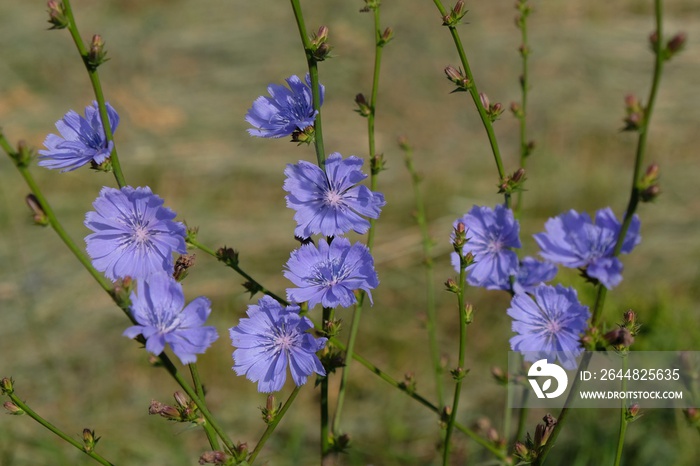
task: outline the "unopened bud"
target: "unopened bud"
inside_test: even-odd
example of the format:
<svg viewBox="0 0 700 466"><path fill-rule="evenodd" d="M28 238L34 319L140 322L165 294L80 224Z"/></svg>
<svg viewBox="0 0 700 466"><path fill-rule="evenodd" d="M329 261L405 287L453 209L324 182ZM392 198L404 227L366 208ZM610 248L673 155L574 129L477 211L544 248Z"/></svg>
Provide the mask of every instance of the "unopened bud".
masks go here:
<svg viewBox="0 0 700 466"><path fill-rule="evenodd" d="M633 326L636 324L637 316L635 312L633 310L629 309L630 310L625 311L623 315L624 323L627 326Z"/></svg>
<svg viewBox="0 0 700 466"><path fill-rule="evenodd" d="M521 458L527 458L529 454L529 450L525 444L519 441L517 441L514 446L514 450L516 455Z"/></svg>
<svg viewBox="0 0 700 466"><path fill-rule="evenodd" d="M508 376L503 370L503 369L497 366L493 366L491 369L491 373L497 383L504 385L508 383Z"/></svg>
<svg viewBox="0 0 700 466"><path fill-rule="evenodd" d="M0 390L3 395L9 395L14 393L13 381L11 378L5 377L1 379L0 380Z"/></svg>
<svg viewBox="0 0 700 466"><path fill-rule="evenodd" d="M470 303L466 303L465 306L465 312L464 316L465 324L469 325L473 320L473 305Z"/></svg>
<svg viewBox="0 0 700 466"><path fill-rule="evenodd" d="M22 409L14 403L10 401L8 401L4 403L3 402L3 406L9 414L14 415L21 415L25 413L23 409Z"/></svg>
<svg viewBox="0 0 700 466"><path fill-rule="evenodd" d="M687 40L687 36L684 32L680 32L672 37L667 44L667 49L668 55L667 59L670 58L682 50L685 46Z"/></svg>
<svg viewBox="0 0 700 466"><path fill-rule="evenodd" d="M189 406L189 401L185 394L179 391L175 391L173 395L175 401L181 408L185 408Z"/></svg>
<svg viewBox="0 0 700 466"><path fill-rule="evenodd" d="M391 27L387 27L380 36L379 40L377 45L381 47L383 46L393 39L393 30Z"/></svg>
<svg viewBox="0 0 700 466"><path fill-rule="evenodd" d="M355 97L355 102L358 107L356 110L360 115L364 117L368 117L372 113L371 108L365 97L363 93L358 93Z"/></svg>
<svg viewBox="0 0 700 466"><path fill-rule="evenodd" d="M69 21L65 14L65 10L62 2L54 0L49 0L47 4L49 16L48 22L52 25L50 29L61 29L65 28L69 25Z"/></svg>
<svg viewBox="0 0 700 466"><path fill-rule="evenodd" d="M324 42L326 41L328 37L329 31L328 27L324 25L320 26L315 36L315 40L319 43Z"/></svg>
<svg viewBox="0 0 700 466"><path fill-rule="evenodd" d="M657 185L652 185L645 189L640 192L640 199L644 202L650 202L654 200L661 194L661 188Z"/></svg>
<svg viewBox="0 0 700 466"><path fill-rule="evenodd" d="M238 251L228 247L224 246L217 251L217 258L224 263L229 266L237 266L238 264L239 255Z"/></svg>
<svg viewBox="0 0 700 466"><path fill-rule="evenodd" d="M635 420L639 417L640 413L640 405L635 403L631 405L626 409L625 418L628 422L631 422Z"/></svg>
<svg viewBox="0 0 700 466"><path fill-rule="evenodd" d="M96 444L99 438L95 438L95 431L85 428L82 433L84 448L87 453L93 451Z"/></svg>
<svg viewBox="0 0 700 466"><path fill-rule="evenodd" d="M92 39L90 47L87 56L87 63L93 70L95 69L106 61L107 61L106 54L104 47L105 43L101 36L97 34L95 34Z"/></svg>
<svg viewBox="0 0 700 466"><path fill-rule="evenodd" d="M698 409L694 407L690 407L683 410L683 412L688 422L694 425L698 425L699 422L700 424L700 409Z"/></svg>
<svg viewBox="0 0 700 466"><path fill-rule="evenodd" d="M49 224L49 220L39 202L39 201L34 194L29 194L24 198L27 204L33 212L33 219L35 224L38 225L45 226Z"/></svg>
<svg viewBox="0 0 700 466"><path fill-rule="evenodd" d="M484 108L488 110L490 107L490 102L488 97L485 93L481 92L480 91L479 95L481 103Z"/></svg>

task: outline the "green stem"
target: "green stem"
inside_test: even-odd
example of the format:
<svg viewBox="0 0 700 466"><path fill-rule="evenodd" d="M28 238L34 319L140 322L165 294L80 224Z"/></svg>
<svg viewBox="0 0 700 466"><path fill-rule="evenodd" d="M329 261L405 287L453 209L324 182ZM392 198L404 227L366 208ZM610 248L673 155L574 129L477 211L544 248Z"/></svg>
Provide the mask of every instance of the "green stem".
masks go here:
<svg viewBox="0 0 700 466"><path fill-rule="evenodd" d="M58 220L49 204L26 166L18 162L19 158L14 150L10 145L4 135L0 133L0 146L12 159L32 192L38 201L51 226L64 243L102 288L133 323L136 323L128 310L128 303L125 303L119 295L115 293L112 284L100 273L96 270L87 256L77 246ZM166 354L162 353L159 357L166 369L198 406L208 422L213 426L226 445L233 448L233 444L226 437L222 429L216 429L216 422L208 411L203 403L185 380L180 376L175 367Z"/></svg>
<svg viewBox="0 0 700 466"><path fill-rule="evenodd" d="M85 445L66 434L48 421L44 419L13 393L7 393L12 402L20 408L33 419L47 429L62 439L87 455L99 463L108 466L113 466L113 464L100 455L93 451L86 450Z"/></svg>
<svg viewBox="0 0 700 466"><path fill-rule="evenodd" d="M250 455L248 461L251 466L267 441L270 437L285 414L297 396L301 389L301 386L296 386L279 412L270 423Z"/></svg>
<svg viewBox="0 0 700 466"><path fill-rule="evenodd" d="M449 462L450 444L451 436L453 431L458 409L461 393L461 389L465 370L466 334L467 320L464 297L466 289L466 274L467 262L460 247L458 253L460 257L460 272L458 285L459 289L457 296L459 311L459 330L460 334L457 372L455 388L453 399L452 410L448 422L444 441L443 460L443 466L447 466Z"/></svg>
<svg viewBox="0 0 700 466"><path fill-rule="evenodd" d="M346 354L346 363L342 371L332 429L335 436L339 433L341 417L349 378L351 364L354 352L356 339L358 333L366 293L361 291L358 301L354 307L353 318L350 329ZM376 156L375 133L375 115L378 90L383 42L381 38L379 6L374 9L375 49L374 69L371 96L369 104L371 112L368 116L368 130L369 158L373 165ZM369 219L370 223L367 242L368 248L371 252L374 240L376 219ZM376 190L377 170L371 168L370 187L372 191Z"/></svg>
<svg viewBox="0 0 700 466"><path fill-rule="evenodd" d="M499 148L491 120L487 114L486 110L481 102L477 85L470 67L459 33L454 25L448 26L454 43L460 58L461 64L464 69L465 75L470 82L469 91L480 117L489 141L496 165L499 177L499 181L505 178L505 173ZM434 0L434 3L443 17L449 14L440 0ZM510 194L505 192L505 207L510 208Z"/></svg>
<svg viewBox="0 0 700 466"><path fill-rule="evenodd" d="M328 374L321 379L320 417L321 427L320 431L321 437L321 454L322 462L330 453L330 445L329 412L329 404L328 393L329 389L328 380ZM323 310L323 323L325 329L325 324L331 320L332 312L332 308L324 307Z"/></svg>
<svg viewBox="0 0 700 466"><path fill-rule="evenodd" d="M519 123L520 155L520 168L525 169L530 150L528 146L527 133L527 116L529 81L529 76L528 59L530 51L528 39L527 19L529 14L529 10L526 12L521 10L520 20L518 24L521 31L521 42L522 71L520 80L521 88L521 112L518 117ZM517 195L517 202L514 213L515 217L519 218L522 208L524 190L520 189ZM525 3L526 0L517 4Z"/></svg>
<svg viewBox="0 0 700 466"><path fill-rule="evenodd" d="M614 466L620 466L621 457L624 445L624 441L628 423L627 416L626 404L624 400L621 400L620 417L620 421L617 446ZM622 371L625 372L627 368L627 355L626 353L622 355ZM626 391L627 383L626 379L622 377L621 388L622 393Z"/></svg>
<svg viewBox="0 0 700 466"><path fill-rule="evenodd" d="M70 0L63 0L63 4L66 17L69 20L68 29L82 59L89 76L90 81L97 101L101 122L102 120L106 140L114 143L114 138L106 106L106 102L102 88L101 82L96 67L89 64L88 57L89 53L79 33L70 2ZM115 178L120 188L126 186L126 182L122 171L115 144L110 155L110 159Z"/></svg>
<svg viewBox="0 0 700 466"><path fill-rule="evenodd" d="M640 199L640 192L638 184L647 144L647 138L650 121L656 99L658 88L663 70L662 42L663 38L663 19L662 0L654 0L655 21L656 33L658 39L655 46L655 63L651 89L649 95L648 102L639 131L639 135L636 149L635 164L631 191L627 209L616 244L613 255L619 255L627 233ZM550 438L536 462L534 466L541 466L545 462L546 457L561 429L569 409L570 399L575 387L572 389ZM598 285L598 291L590 325L594 328L598 323L602 314L607 291L602 285ZM586 369L590 359L584 356L579 367L579 372ZM573 384L577 384L578 376Z"/></svg>
<svg viewBox="0 0 700 466"><path fill-rule="evenodd" d="M211 248L201 243L192 237L188 237L187 242L191 245L222 262L227 266L231 268L251 283L262 293L271 297L285 306L289 304L287 301L269 290L263 286L240 267L237 263L233 262L227 261Z"/></svg>
<svg viewBox="0 0 700 466"><path fill-rule="evenodd" d="M411 398L438 415L441 415L441 409L414 390L407 389L404 384L399 382L381 369L359 354L355 353L353 359L393 387L400 390ZM475 432L459 423L455 422L454 427L467 435L498 458L502 460L506 458L506 454L496 447L488 440L481 437ZM329 339L330 342L341 350L346 350L344 344L338 339L334 337Z"/></svg>
<svg viewBox="0 0 700 466"><path fill-rule="evenodd" d="M525 426L528 412L527 403L529 393L529 389L524 387L523 389L522 402L520 411L519 416L517 429L515 437L515 441L521 439L524 434L525 430Z"/></svg>
<svg viewBox="0 0 700 466"><path fill-rule="evenodd" d="M321 111L320 106L320 88L317 62L313 55L312 46L308 36L301 7L299 0L290 0L301 39L304 49L310 77L313 101L313 109L317 112L314 124L314 141L318 165L322 168L325 160L325 153L323 141Z"/></svg>
<svg viewBox="0 0 700 466"><path fill-rule="evenodd" d="M205 394L203 386L196 363L188 364L196 393L203 403L205 400ZM206 422L203 426L204 429L212 450L219 450L219 442L216 433L210 423Z"/></svg>
<svg viewBox="0 0 700 466"><path fill-rule="evenodd" d="M405 164L411 177L416 207L416 219L421 232L425 271L427 301L426 306L427 319L426 325L429 341L429 345L437 395L438 405L442 408L444 404L444 386L442 378L443 368L441 364L437 334L437 322L435 301L434 268L432 257L433 242L430 236L423 197L420 187L420 177L413 164L412 150L406 146L405 153Z"/></svg>

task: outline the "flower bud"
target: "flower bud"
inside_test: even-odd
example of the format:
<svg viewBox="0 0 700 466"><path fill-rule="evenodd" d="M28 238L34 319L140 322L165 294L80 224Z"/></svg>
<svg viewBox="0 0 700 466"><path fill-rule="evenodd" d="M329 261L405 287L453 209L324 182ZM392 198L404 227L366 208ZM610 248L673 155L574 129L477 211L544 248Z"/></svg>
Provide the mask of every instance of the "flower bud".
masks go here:
<svg viewBox="0 0 700 466"><path fill-rule="evenodd" d="M355 111L364 117L368 117L373 112L363 93L358 93L355 98L355 102L358 107Z"/></svg>
<svg viewBox="0 0 700 466"><path fill-rule="evenodd" d="M50 29L64 29L69 25L69 21L65 14L64 4L55 0L49 0L47 4L49 16L48 22L52 25Z"/></svg>
<svg viewBox="0 0 700 466"><path fill-rule="evenodd" d="M13 381L11 378L5 377L0 380L0 390L3 395L9 395L14 393Z"/></svg>
<svg viewBox="0 0 700 466"><path fill-rule="evenodd" d="M640 198L642 202L649 202L654 201L661 193L661 188L657 185L652 185L645 189L640 192Z"/></svg>
<svg viewBox="0 0 700 466"><path fill-rule="evenodd" d="M179 407L184 408L188 407L189 403L190 403L189 399L185 396L185 394L179 391L175 391L173 395L175 401Z"/></svg>
<svg viewBox="0 0 700 466"><path fill-rule="evenodd" d="M91 43L86 59L88 64L91 69L95 69L108 60L106 57L106 52L104 49L105 44L101 36L97 34L95 34L92 39Z"/></svg>
<svg viewBox="0 0 700 466"><path fill-rule="evenodd" d="M508 382L509 378L508 374L505 373L503 369L497 366L493 366L491 369L491 375L495 378L496 382L502 385L506 385Z"/></svg>
<svg viewBox="0 0 700 466"><path fill-rule="evenodd" d="M188 274L188 269L192 267L194 264L196 256L195 254L182 254L176 261L174 268L173 277L176 281L181 281L185 279Z"/></svg>
<svg viewBox="0 0 700 466"><path fill-rule="evenodd" d="M453 66L449 65L443 70L447 78L454 83L457 87L453 92L460 92L468 90L471 86L471 82L464 74L461 69L454 68Z"/></svg>
<svg viewBox="0 0 700 466"><path fill-rule="evenodd" d="M614 347L621 349L630 347L634 343L634 338L628 329L624 327L619 327L612 330L605 334L604 337L607 342Z"/></svg>
<svg viewBox="0 0 700 466"><path fill-rule="evenodd" d="M386 44L393 39L393 30L391 27L387 27L380 36L377 45L382 48Z"/></svg>
<svg viewBox="0 0 700 466"><path fill-rule="evenodd" d="M666 51L665 58L667 60L671 58L681 51L685 46L687 39L686 33L680 32L672 37L668 42L666 47Z"/></svg>
<svg viewBox="0 0 700 466"><path fill-rule="evenodd" d="M529 457L529 450L525 444L519 441L516 441L514 447L515 455L522 459L525 459Z"/></svg>
<svg viewBox="0 0 700 466"><path fill-rule="evenodd" d="M481 92L480 91L479 95L481 103L485 110L490 108L490 102L488 97L485 93Z"/></svg>
<svg viewBox="0 0 700 466"><path fill-rule="evenodd" d="M625 413L625 418L627 422L631 422L639 418L640 414L640 405L635 403L626 408Z"/></svg>
<svg viewBox="0 0 700 466"><path fill-rule="evenodd" d="M228 247L224 246L217 251L217 258L223 262L227 265L231 267L235 267L238 265L239 255L238 251Z"/></svg>
<svg viewBox="0 0 700 466"><path fill-rule="evenodd" d="M8 402L3 403L3 406L9 414L14 415L21 415L25 413L24 410L11 401L6 401Z"/></svg>
<svg viewBox="0 0 700 466"><path fill-rule="evenodd" d="M468 325L472 323L473 319L473 305L470 303L466 303L465 306L464 323Z"/></svg>
<svg viewBox="0 0 700 466"><path fill-rule="evenodd" d="M90 452L94 451L95 446L99 440L99 437L95 439L95 431L85 428L82 433L84 448L85 452Z"/></svg>
<svg viewBox="0 0 700 466"><path fill-rule="evenodd" d="M693 425L698 425L700 422L700 409L698 409L694 407L690 407L683 410L683 412L688 422Z"/></svg>

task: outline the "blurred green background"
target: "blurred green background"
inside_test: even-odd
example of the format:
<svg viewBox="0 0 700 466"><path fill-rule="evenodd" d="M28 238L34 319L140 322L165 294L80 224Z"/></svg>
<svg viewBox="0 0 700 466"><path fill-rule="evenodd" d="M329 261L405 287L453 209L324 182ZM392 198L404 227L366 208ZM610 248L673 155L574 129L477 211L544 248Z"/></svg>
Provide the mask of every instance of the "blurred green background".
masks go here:
<svg viewBox="0 0 700 466"><path fill-rule="evenodd" d="M312 149L284 141L249 138L243 114L268 83L306 72L303 52L288 2L76 0L72 3L84 38L101 33L111 60L100 69L106 96L122 117L115 137L128 183L151 186L187 224L200 226L200 240L213 247L229 246L241 251L241 265L267 287L282 293L287 284L280 271L295 246L293 212L285 208L282 186L284 164L315 159ZM98 450L117 464L192 465L208 446L202 433L146 414L151 398L169 403L176 386L163 370L149 367L147 353L121 335L128 322L49 229L33 226L23 199L29 191L8 159L1 157L0 170L0 376L13 376L21 398L76 438L85 426L102 437ZM377 114L377 144L389 168L380 174L379 187L388 200L377 229L375 259L382 286L374 293L374 307L365 311L357 350L400 380L409 371L415 372L419 391L434 400L424 327L425 295L419 231L411 215L415 203L396 138L408 136L421 174L435 248L437 288L453 274L448 259L451 223L475 204L496 205L497 175L482 126L466 94L454 94L442 71L447 64L458 65L456 52L432 1L384 1L381 19L397 36L385 49ZM549 217L571 208L590 212L609 205L621 216L628 196L636 135L620 132L627 92L647 98L653 59L646 40L653 27L651 1L577 2L533 2L536 10L530 20L531 70L530 130L537 147L530 161L521 228L524 254L537 252L532 237ZM638 350L700 350L700 260L698 170L700 4L694 0L668 0L665 31L689 33L688 49L667 65L650 134L648 159L661 165L663 194L655 204L640 206L643 242L625 259L625 280L608 298L604 315L610 326L632 307L646 325L635 346ZM0 124L10 141L25 140L38 148L68 108L81 112L94 98L85 72L67 31L49 31L43 2L0 2ZM354 367L343 423L354 444L338 463L352 465L436 465L437 418L359 366ZM373 54L372 15L358 13L363 1L302 1L310 31L327 24L335 57L319 66L327 97L323 109L326 150L366 157L366 121L353 112L355 93L370 91ZM188 300L203 294L211 298L220 338L200 360L210 404L234 439L254 445L264 428L258 408L266 402L251 383L233 373L228 328L236 325L250 300L237 275L200 252L184 287ZM468 299L475 305L475 321L469 329L468 368L459 420L468 426L484 416L501 429L506 393L491 380L489 367L506 363L510 333L507 294L470 289ZM461 32L480 89L506 106L519 98L519 38L512 1L472 3ZM629 427L624 465L695 465L700 451L696 430L687 427L679 410L651 410ZM549 458L552 465L612 465L618 415L616 410L576 410ZM90 460L25 417L0 416L0 465L89 464ZM260 458L262 465L318 464L318 392L307 386ZM102 185L114 186L113 177L83 169L63 175L36 167L33 172L68 231L79 241L88 233L81 221ZM457 350L454 296L437 291L442 352L453 356ZM518 155L517 122L507 111L495 126L508 172L515 170ZM456 434L454 464L489 464L490 456L461 434ZM563 271L558 279L578 286L583 303L592 304L592 286L579 283L575 272ZM533 409L527 422L530 433L544 414Z"/></svg>

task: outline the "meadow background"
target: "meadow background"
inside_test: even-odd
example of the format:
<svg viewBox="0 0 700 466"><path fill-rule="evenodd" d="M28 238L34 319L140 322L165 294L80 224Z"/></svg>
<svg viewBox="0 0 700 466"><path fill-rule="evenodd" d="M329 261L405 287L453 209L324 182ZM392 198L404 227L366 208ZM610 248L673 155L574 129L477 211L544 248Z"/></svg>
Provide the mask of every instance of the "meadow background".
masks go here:
<svg viewBox="0 0 700 466"><path fill-rule="evenodd" d="M200 226L199 240L214 248L226 245L240 250L242 267L271 290L284 292L282 267L295 247L293 212L284 206L284 165L315 158L312 147L299 147L284 140L259 140L247 136L244 113L269 84L307 70L290 6L287 2L75 0L73 5L84 40L101 33L110 59L100 70L106 97L122 117L115 137L126 178L132 186L150 185L187 224ZM129 323L50 230L34 226L23 198L29 191L7 157L0 159L0 376L13 376L19 395L45 417L77 436L87 426L102 437L97 451L118 464L191 466L208 446L202 433L146 414L151 399L169 402L176 386L163 370L148 366L148 354L121 334ZM451 223L476 204L493 206L503 200L496 192L497 174L481 123L466 93L454 95L442 69L459 63L451 39L431 1L384 1L381 22L395 30L395 39L385 48L377 113L377 149L384 154L388 169L380 174L377 187L388 199L377 227L374 255L381 283L363 319L357 350L398 379L407 371L415 372L420 392L434 399L424 327L425 295L419 231L411 215L415 202L396 137L406 135L414 148L415 165L421 173L435 250L437 288L453 273L449 261ZM531 65L530 135L538 145L528 164L528 179L521 229L524 254L537 252L531 235L542 230L546 219L571 208L590 212L609 205L621 216L627 202L636 135L621 132L624 95L631 92L646 100L653 60L646 40L653 27L651 1L575 2L533 2L535 13L530 17ZM624 282L608 295L604 318L612 325L628 307L637 311L645 326L634 350L700 350L700 210L698 154L700 111L700 4L692 0L668 0L664 24L667 33L688 32L688 48L666 67L650 132L648 159L661 165L663 193L654 205L641 205L642 242L625 262ZM48 31L44 2L0 2L0 124L10 141L22 139L38 148L68 108L81 112L94 98L85 72L67 31ZM303 1L307 27L329 26L334 58L320 64L320 80L326 87L323 121L326 150L366 157L366 121L354 112L354 95L370 92L374 41L371 15L358 13L364 1ZM354 445L339 461L348 465L428 465L436 458L437 417L355 364L343 420ZM264 429L258 409L265 401L250 382L233 374L228 328L236 325L250 301L236 273L197 251L197 263L184 284L188 300L203 294L213 301L212 321L221 337L200 360L210 404L234 439L254 444ZM467 299L475 305L475 320L468 330L468 375L458 421L468 425L485 416L501 428L506 392L491 380L490 366L506 364L510 326L507 293L470 289ZM459 28L480 90L506 106L519 99L520 33L515 27L513 1L468 2L467 22ZM696 430L687 427L680 410L650 410L627 430L626 465L695 465L700 451ZM576 410L549 457L549 464L594 465L612 463L618 410ZM25 417L0 416L0 465L87 464L91 461ZM318 393L307 386L259 459L270 465L318 464ZM82 218L103 185L115 185L112 176L83 169L62 175L36 166L33 172L70 235L79 240L87 234ZM453 294L437 291L443 353L456 353L456 307ZM507 110L495 125L508 173L515 169L518 157L517 121ZM489 455L458 433L453 464L487 464ZM578 286L583 303L592 304L592 286L581 285L575 272L561 270L558 279ZM528 424L530 433L544 413L532 409Z"/></svg>

